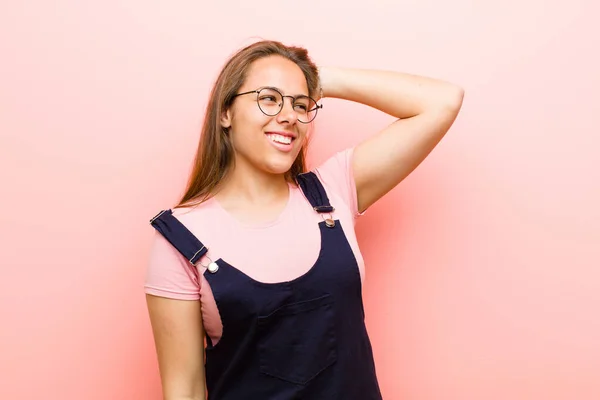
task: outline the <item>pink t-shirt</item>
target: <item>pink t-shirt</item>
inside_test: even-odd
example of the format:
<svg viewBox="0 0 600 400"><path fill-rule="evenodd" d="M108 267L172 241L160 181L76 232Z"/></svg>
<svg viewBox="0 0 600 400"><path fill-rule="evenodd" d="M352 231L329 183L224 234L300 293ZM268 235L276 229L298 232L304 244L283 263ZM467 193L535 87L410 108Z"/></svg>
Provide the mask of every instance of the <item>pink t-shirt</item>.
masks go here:
<svg viewBox="0 0 600 400"><path fill-rule="evenodd" d="M304 274L313 266L319 255L321 238L318 224L324 217L315 212L299 187L289 184L290 194L287 205L277 219L265 224L248 226L241 223L224 210L214 198L190 209L173 209L173 214L209 249L207 256L213 260L223 259L256 281L272 283L292 280ZM205 330L215 346L222 334L222 325L216 303L209 284L203 276L208 260L205 256L195 268L159 233L155 231L146 278L145 292L152 295L183 300L201 301L202 316ZM364 262L355 236L354 225L358 215L356 190L351 163L353 148L335 154L315 170L324 186L331 204L336 209L331 215L340 222L358 263L361 279L364 278Z"/></svg>

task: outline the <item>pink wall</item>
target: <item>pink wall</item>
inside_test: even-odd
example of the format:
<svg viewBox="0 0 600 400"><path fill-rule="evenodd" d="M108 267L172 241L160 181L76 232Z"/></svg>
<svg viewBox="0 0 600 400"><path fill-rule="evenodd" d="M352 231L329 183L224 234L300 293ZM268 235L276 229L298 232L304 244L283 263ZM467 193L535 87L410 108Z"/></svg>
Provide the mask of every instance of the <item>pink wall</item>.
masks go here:
<svg viewBox="0 0 600 400"><path fill-rule="evenodd" d="M319 64L395 69L436 76L460 83L467 89L463 111L450 133L420 168L361 220L357 230L368 268L365 292L368 320L385 399L600 399L600 169L597 156L600 145L600 64L598 49L600 7L593 0L555 1L375 1L368 7L339 0L323 2L202 2L198 1L37 1L0 3L0 181L2 185L0 224L0 399L160 399L157 367L141 284L152 230L147 221L156 211L173 203L182 189L194 151L207 92L220 66L232 51L259 36L307 46ZM313 144L313 163L372 134L392 119L361 106L326 99Z"/></svg>

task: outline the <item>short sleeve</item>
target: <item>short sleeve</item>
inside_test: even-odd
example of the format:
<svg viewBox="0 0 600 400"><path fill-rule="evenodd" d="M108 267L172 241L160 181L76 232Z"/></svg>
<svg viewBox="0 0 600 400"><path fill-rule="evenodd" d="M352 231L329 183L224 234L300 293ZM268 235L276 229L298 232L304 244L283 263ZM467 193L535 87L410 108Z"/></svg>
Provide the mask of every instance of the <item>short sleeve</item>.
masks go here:
<svg viewBox="0 0 600 400"><path fill-rule="evenodd" d="M145 292L148 294L175 299L186 300L198 300L200 297L200 283L198 271L156 230L151 247L145 282Z"/></svg>
<svg viewBox="0 0 600 400"><path fill-rule="evenodd" d="M342 199L351 212L354 218L364 215L365 212L360 213L358 210L358 204L356 187L353 170L352 161L354 147L336 153L328 159L315 170L325 185L333 189Z"/></svg>

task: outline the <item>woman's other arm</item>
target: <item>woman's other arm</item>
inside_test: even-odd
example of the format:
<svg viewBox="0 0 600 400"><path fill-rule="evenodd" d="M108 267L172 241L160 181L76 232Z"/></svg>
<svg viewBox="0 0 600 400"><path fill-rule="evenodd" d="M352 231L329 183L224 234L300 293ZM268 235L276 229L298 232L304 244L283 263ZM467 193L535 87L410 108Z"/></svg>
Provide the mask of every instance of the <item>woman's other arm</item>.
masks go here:
<svg viewBox="0 0 600 400"><path fill-rule="evenodd" d="M461 107L464 93L461 87L440 80L397 72L328 67L320 67L321 83L325 97L338 98L361 103L373 107L399 119L395 122L358 145L354 150L353 169L357 191L358 208L361 213L397 185L417 167L441 140L453 123Z"/></svg>
<svg viewBox="0 0 600 400"><path fill-rule="evenodd" d="M200 305L200 301L178 300L160 297L147 294L146 299L157 353L164 400L206 400L204 360L204 332Z"/></svg>

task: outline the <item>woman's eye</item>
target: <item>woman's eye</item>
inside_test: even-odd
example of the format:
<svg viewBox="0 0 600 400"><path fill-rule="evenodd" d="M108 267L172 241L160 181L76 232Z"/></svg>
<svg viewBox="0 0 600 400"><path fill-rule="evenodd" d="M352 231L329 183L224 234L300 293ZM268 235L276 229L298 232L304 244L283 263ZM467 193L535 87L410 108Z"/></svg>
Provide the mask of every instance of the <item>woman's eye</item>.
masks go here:
<svg viewBox="0 0 600 400"><path fill-rule="evenodd" d="M300 110L301 111L305 112L307 111L307 107L306 106L301 104L297 104L295 107L295 108Z"/></svg>

